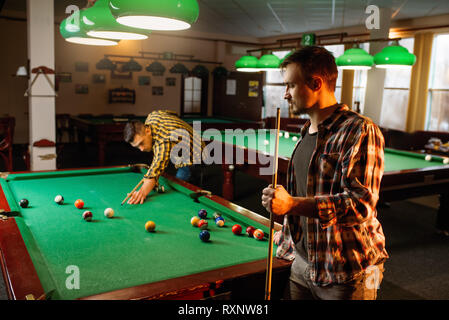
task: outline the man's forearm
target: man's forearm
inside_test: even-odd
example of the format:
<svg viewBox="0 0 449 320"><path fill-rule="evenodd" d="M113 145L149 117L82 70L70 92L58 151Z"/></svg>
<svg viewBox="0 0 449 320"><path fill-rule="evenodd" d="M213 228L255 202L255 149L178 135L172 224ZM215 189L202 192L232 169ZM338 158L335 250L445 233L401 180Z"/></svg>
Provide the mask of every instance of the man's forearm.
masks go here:
<svg viewBox="0 0 449 320"><path fill-rule="evenodd" d="M318 216L315 199L312 197L292 197L293 202L291 210L286 214L288 214L292 215L303 216L311 218L318 218Z"/></svg>

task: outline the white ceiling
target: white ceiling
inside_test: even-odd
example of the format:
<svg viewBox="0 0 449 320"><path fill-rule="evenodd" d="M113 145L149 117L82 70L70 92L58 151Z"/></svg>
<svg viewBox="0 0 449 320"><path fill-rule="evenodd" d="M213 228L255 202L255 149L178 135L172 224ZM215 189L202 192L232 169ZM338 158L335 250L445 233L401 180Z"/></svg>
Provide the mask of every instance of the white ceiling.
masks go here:
<svg viewBox="0 0 449 320"><path fill-rule="evenodd" d="M192 30L202 32L217 33L259 38L292 34L358 25L363 25L366 18L365 9L369 4L374 4L380 7L391 7L393 14L393 21L411 18L439 15L449 13L449 0L379 0L375 1L365 0L198 0L200 8L200 14L197 22L193 25ZM88 0L55 0L55 17L65 17L65 8L69 5L77 5L82 8ZM26 11L26 0L7 0L0 15L7 11Z"/></svg>

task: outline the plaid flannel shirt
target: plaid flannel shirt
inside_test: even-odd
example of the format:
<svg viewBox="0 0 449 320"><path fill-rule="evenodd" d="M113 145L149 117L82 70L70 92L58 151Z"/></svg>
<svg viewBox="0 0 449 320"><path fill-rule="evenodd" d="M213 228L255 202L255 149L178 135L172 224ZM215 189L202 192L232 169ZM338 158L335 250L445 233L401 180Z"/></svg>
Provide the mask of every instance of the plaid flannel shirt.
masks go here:
<svg viewBox="0 0 449 320"><path fill-rule="evenodd" d="M149 114L145 122L145 126L149 126L151 130L153 147L152 148L154 154L152 163L144 178L153 178L157 180L166 168L171 160L176 168L197 164L201 164L201 154L205 145L201 138L201 133L194 132L192 127L181 119L173 111L154 111Z"/></svg>
<svg viewBox="0 0 449 320"><path fill-rule="evenodd" d="M384 168L384 141L382 133L372 121L352 111L345 105L339 105L335 112L318 126L317 145L310 162L307 181L307 197L314 197L319 219L307 218L307 248L310 280L316 285L323 286L335 283L343 283L349 281L359 275L370 266L383 262L389 257L385 249L385 239L382 228L377 218L376 206L379 196L379 190ZM294 260L294 245L299 240L302 233L299 216L286 215L277 245L277 257L289 260ZM296 194L295 172L291 159L287 173L287 191L291 194ZM309 129L310 121L301 129L301 137Z"/></svg>

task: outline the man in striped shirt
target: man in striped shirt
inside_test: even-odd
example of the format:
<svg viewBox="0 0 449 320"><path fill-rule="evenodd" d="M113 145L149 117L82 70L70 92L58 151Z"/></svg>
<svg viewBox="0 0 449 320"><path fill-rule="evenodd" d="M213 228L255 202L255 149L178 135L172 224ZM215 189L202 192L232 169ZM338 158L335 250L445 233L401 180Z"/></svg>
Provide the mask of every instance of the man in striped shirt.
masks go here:
<svg viewBox="0 0 449 320"><path fill-rule="evenodd" d="M285 59L282 65L286 87L285 98L294 114L308 114L310 119L301 130L301 137L294 149L287 172L287 191L281 185L274 189L270 186L263 190L262 204L275 215L285 215L282 231L276 233L274 240L278 247L276 253L278 257L293 261L285 297L292 299L376 299L377 291L383 275L383 263L388 257L385 247L385 239L382 228L377 218L376 206L379 196L379 190L384 168L384 139L379 129L371 120L352 111L345 105L337 103L334 93L337 76L337 70L334 57L325 48L310 46L293 53Z"/></svg>
<svg viewBox="0 0 449 320"><path fill-rule="evenodd" d="M144 176L145 180L141 188L132 195L127 202L130 204L142 204L148 195L157 184L159 177L165 170L171 161L177 169L176 177L182 180L189 181L193 178L191 168L198 168L201 163L201 156L204 143L201 139L200 133L194 132L192 127L177 116L174 112L168 111L153 111L148 116L145 123L138 121L133 121L126 124L124 131L124 137L125 141L142 151L153 152L153 160L149 169Z"/></svg>

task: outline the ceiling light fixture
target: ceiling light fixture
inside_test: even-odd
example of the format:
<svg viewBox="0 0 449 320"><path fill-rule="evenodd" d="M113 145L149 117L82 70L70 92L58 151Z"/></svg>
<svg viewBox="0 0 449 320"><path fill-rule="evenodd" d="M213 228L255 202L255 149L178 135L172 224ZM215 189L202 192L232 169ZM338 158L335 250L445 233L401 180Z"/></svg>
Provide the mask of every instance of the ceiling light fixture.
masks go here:
<svg viewBox="0 0 449 320"><path fill-rule="evenodd" d="M149 31L141 29L133 28L119 24L112 15L108 6L109 0L97 0L93 6L85 10L83 18L83 21L86 26L87 35L93 37L117 40L143 40L148 38Z"/></svg>
<svg viewBox="0 0 449 320"><path fill-rule="evenodd" d="M268 71L279 70L280 60L278 57L272 54L265 54L260 57L257 64L257 68L261 71Z"/></svg>
<svg viewBox="0 0 449 320"><path fill-rule="evenodd" d="M364 50L358 47L354 47L345 51L343 55L339 56L336 60L337 67L341 69L354 70L370 70L374 63L374 58Z"/></svg>
<svg viewBox="0 0 449 320"><path fill-rule="evenodd" d="M132 27L150 30L164 30L169 31L184 30L190 28L193 23L197 20L199 13L199 7L196 0L109 0L109 7L112 14L116 19L118 23Z"/></svg>
<svg viewBox="0 0 449 320"><path fill-rule="evenodd" d="M409 69L413 66L416 61L416 56L408 51L405 47L399 45L398 41L394 41L393 44L384 48L378 53L374 57L374 63L376 64L376 68L381 68L404 69Z"/></svg>
<svg viewBox="0 0 449 320"><path fill-rule="evenodd" d="M235 66L238 72L258 72L259 70L257 66L258 66L258 61L257 57L248 55L249 56L243 56L238 60L235 62Z"/></svg>

